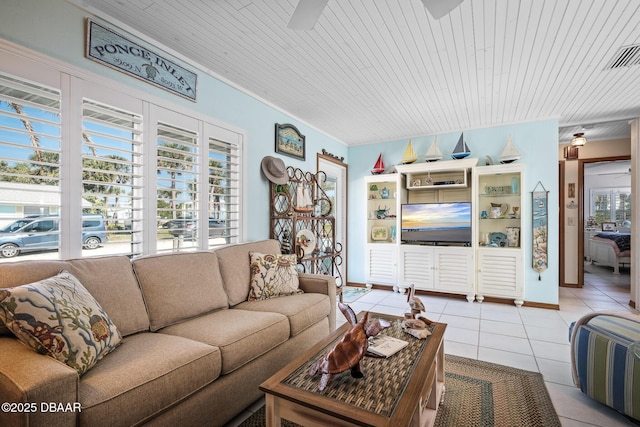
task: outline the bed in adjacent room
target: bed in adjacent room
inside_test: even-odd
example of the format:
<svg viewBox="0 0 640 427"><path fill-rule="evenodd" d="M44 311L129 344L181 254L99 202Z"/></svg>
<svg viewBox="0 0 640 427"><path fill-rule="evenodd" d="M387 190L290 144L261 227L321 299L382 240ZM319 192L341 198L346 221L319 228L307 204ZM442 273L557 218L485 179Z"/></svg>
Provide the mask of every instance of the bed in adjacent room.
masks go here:
<svg viewBox="0 0 640 427"><path fill-rule="evenodd" d="M608 232L599 232L589 240L589 253L591 258L591 262L612 267L614 274L620 274L619 269L620 265L630 264L631 260L630 233Z"/></svg>

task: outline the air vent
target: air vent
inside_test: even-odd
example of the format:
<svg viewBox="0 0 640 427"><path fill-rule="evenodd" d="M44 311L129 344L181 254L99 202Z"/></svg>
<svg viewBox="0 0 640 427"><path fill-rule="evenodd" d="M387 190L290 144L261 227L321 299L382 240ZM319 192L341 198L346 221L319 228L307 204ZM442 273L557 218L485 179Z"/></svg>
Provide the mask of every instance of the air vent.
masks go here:
<svg viewBox="0 0 640 427"><path fill-rule="evenodd" d="M604 69L614 69L633 66L634 65L640 65L640 43L635 45L625 46L620 48L616 53L613 58L610 62Z"/></svg>

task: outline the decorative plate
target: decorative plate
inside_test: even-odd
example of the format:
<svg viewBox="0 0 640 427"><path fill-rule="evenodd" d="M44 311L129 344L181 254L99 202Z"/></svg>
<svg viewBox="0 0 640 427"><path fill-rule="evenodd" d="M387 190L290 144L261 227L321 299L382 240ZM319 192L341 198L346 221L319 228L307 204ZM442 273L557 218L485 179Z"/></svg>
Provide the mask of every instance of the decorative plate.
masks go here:
<svg viewBox="0 0 640 427"><path fill-rule="evenodd" d="M302 249L304 255L310 255L313 251L315 247L316 243L316 238L312 231L307 229L299 230L296 236L296 243L298 250Z"/></svg>
<svg viewBox="0 0 640 427"><path fill-rule="evenodd" d="M371 232L371 236L372 240L377 241L384 241L388 240L388 231L387 227L381 226L373 226Z"/></svg>

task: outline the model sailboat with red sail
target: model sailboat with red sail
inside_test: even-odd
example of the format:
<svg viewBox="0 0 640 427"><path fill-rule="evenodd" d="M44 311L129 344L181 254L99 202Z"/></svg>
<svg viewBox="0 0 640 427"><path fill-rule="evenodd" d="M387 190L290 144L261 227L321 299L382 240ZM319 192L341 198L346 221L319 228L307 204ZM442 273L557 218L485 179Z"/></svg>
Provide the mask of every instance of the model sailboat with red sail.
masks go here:
<svg viewBox="0 0 640 427"><path fill-rule="evenodd" d="M382 154L381 152L372 170L371 171L372 174L380 174L384 172L385 170L385 166L382 158Z"/></svg>

